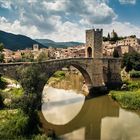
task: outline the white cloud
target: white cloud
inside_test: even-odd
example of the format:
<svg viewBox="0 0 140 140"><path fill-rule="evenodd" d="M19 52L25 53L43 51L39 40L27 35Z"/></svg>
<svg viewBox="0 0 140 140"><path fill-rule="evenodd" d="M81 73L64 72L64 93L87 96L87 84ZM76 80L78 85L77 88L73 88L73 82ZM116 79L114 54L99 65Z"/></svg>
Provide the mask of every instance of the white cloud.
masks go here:
<svg viewBox="0 0 140 140"><path fill-rule="evenodd" d="M6 18L2 17L0 17L0 29L4 30L5 31L17 34L21 34L26 35L30 37L35 39L38 38L46 38L51 39L55 41L76 41L85 42L85 30L89 28L83 26L79 26L77 23L73 23L68 21L63 23L62 22L58 23L57 28L58 26L58 30L48 34L45 32L40 32L36 26L30 26L22 25L20 21L17 20L12 23L9 22ZM132 24L125 22L123 23L114 21L113 23L109 24L104 24L100 25L98 24L94 24L94 27L97 28L103 28L104 35L107 35L107 33L112 31L113 29L117 32L119 36L123 36L136 35L140 38L140 27L138 27ZM54 19L55 21L55 18Z"/></svg>
<svg viewBox="0 0 140 140"><path fill-rule="evenodd" d="M52 39L56 41L61 41L59 42L64 41L78 41L82 42L80 41L84 42L85 40L85 31L84 27L81 26L81 27L77 24L75 24L71 22L67 21L67 22L61 24L61 25L56 32L54 32L51 34L47 35L47 37Z"/></svg>
<svg viewBox="0 0 140 140"><path fill-rule="evenodd" d="M53 1L55 2L49 1L51 2L43 1L42 3L46 9L46 10L50 10L61 11L66 10L66 1L64 0L60 0L62 1Z"/></svg>
<svg viewBox="0 0 140 140"><path fill-rule="evenodd" d="M118 1L122 4L136 4L136 0L120 0Z"/></svg>
<svg viewBox="0 0 140 140"><path fill-rule="evenodd" d="M104 33L106 36L106 34L114 29L118 32L119 35L127 35L136 34L139 38L140 36L140 27L138 27L129 23L125 23L117 22L116 20L117 16L113 10L114 9L110 8L107 4L109 0L97 0L99 1L91 0L56 0L40 1L40 3L36 0L29 0L25 3L24 1L16 1L18 2L13 4L17 7L15 12L19 14L18 15L16 20L10 21L10 19L6 19L5 17L0 17L0 29L5 31L10 32L17 34L21 34L26 35L32 38L45 38L52 39L55 41L78 41L85 42L85 29L95 27L104 29ZM14 1L9 1L12 2Z"/></svg>
<svg viewBox="0 0 140 140"><path fill-rule="evenodd" d="M9 22L6 18L2 17L0 17L0 29L5 30L3 31L10 32L16 34L20 34L28 36L34 39L39 38L48 38L57 41L84 41L85 37L84 36L84 28L78 26L78 24L76 24L69 22L61 23L57 23L58 30L54 32L47 34L45 33L47 32L40 32L36 26L30 26L22 25L20 21L16 20L12 23ZM51 21L56 20L54 19L59 17L54 17L55 18Z"/></svg>
<svg viewBox="0 0 140 140"><path fill-rule="evenodd" d="M107 4L102 2L100 3L94 1L88 0L85 1L85 2L88 8L87 9L88 14L84 14L82 15L82 19L80 21L81 24L85 24L86 26L86 24L90 25L95 24L108 24L115 20L117 17L117 16L113 10L113 9L108 6Z"/></svg>
<svg viewBox="0 0 140 140"><path fill-rule="evenodd" d="M86 26L90 26L94 24L98 24L102 23L106 24L107 23L111 23L116 17L116 15L112 8L111 8L107 5L108 1L109 0L100 0L96 1L86 0L43 0L40 1L34 0L21 1L17 0L8 0L12 6L16 7L17 8L13 10L16 15L14 15L18 18L16 20L20 22L21 27L31 27L33 26L37 28L37 30L43 34L50 36L50 34L52 34L56 33L60 32L60 29L64 28L65 30L69 28L66 28L67 23L71 23L71 27L72 27L76 30L75 24L77 28ZM11 21L11 25L15 22ZM65 39L66 37L68 35L65 35ZM9 21L10 23L10 18ZM69 32L71 31L66 31Z"/></svg>
<svg viewBox="0 0 140 140"><path fill-rule="evenodd" d="M11 3L12 5L11 1L9 1L1 0L0 3L0 7L7 9L11 9Z"/></svg>
<svg viewBox="0 0 140 140"><path fill-rule="evenodd" d="M30 37L34 38L38 37L38 34L40 37L41 33L42 32L39 32L37 28L34 26L32 26L28 27L30 26L21 25L20 21L16 20L12 23L9 22L6 18L2 17L0 17L0 29L4 31L9 32L16 34L20 34L29 36Z"/></svg>
<svg viewBox="0 0 140 140"><path fill-rule="evenodd" d="M49 34L52 30L52 32L56 30L56 28L54 25L54 23L50 22L52 17L56 16L61 17L61 21L63 23L67 21L71 22L75 22L85 24L85 23L90 25L93 24L110 23L115 20L117 16L115 13L112 8L111 8L107 5L108 1L109 0L96 0L98 1L92 0L94 1L88 0L50 0L44 1L42 0L38 2L37 0L29 0L25 2L25 1L12 0L10 1L15 8L16 6L16 14L19 13L19 19L23 25L35 25L39 30L43 31L45 29ZM60 22L60 21L56 21L56 22ZM60 18L59 19L56 20L60 20Z"/></svg>
<svg viewBox="0 0 140 140"><path fill-rule="evenodd" d="M135 35L140 38L140 27L134 25L128 22L121 22L123 23L115 21L110 24L95 25L96 28L103 28L104 32L104 35L106 35L109 33L107 32L112 32L113 29L117 32L119 36L126 36Z"/></svg>

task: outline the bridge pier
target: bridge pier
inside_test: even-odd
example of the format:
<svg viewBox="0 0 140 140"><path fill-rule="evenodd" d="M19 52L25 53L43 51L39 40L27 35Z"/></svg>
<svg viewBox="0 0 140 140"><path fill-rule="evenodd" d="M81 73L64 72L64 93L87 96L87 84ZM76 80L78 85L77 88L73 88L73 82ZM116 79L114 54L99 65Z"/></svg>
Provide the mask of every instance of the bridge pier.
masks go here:
<svg viewBox="0 0 140 140"><path fill-rule="evenodd" d="M105 83L104 84L103 73L103 63L102 59L96 58L92 58L92 61L87 71L88 71L89 75L90 75L92 84L90 85L88 85L89 91L89 96L95 96L105 94L107 93L107 89Z"/></svg>

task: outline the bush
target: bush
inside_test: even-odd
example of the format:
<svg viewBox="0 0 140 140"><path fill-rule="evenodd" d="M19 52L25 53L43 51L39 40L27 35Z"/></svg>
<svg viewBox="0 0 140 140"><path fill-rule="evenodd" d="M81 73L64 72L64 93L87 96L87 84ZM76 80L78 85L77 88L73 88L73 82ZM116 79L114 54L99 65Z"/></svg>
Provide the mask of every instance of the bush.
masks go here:
<svg viewBox="0 0 140 140"><path fill-rule="evenodd" d="M119 57L119 53L117 49L114 49L113 53L113 57L118 58Z"/></svg>
<svg viewBox="0 0 140 140"><path fill-rule="evenodd" d="M3 98L0 92L0 109L3 108L4 104L3 103Z"/></svg>
<svg viewBox="0 0 140 140"><path fill-rule="evenodd" d="M130 77L133 78L140 78L140 71L139 71L134 70L130 71Z"/></svg>
<svg viewBox="0 0 140 140"><path fill-rule="evenodd" d="M25 114L21 109L15 109L13 110L0 110L0 139L19 139L21 140L21 138L24 139L31 138L33 135L40 134L41 130L39 124L39 119L38 115L36 111L33 113L29 115Z"/></svg>
<svg viewBox="0 0 140 140"><path fill-rule="evenodd" d="M18 137L24 136L26 133L26 129L28 125L29 117L26 115L20 110L11 110L7 111L5 109L4 111L0 111L1 116L0 129L0 139L16 139Z"/></svg>
<svg viewBox="0 0 140 140"><path fill-rule="evenodd" d="M1 76L0 74L0 89L2 89L6 88L7 83Z"/></svg>
<svg viewBox="0 0 140 140"><path fill-rule="evenodd" d="M53 77L58 77L56 78L63 77L65 76L65 72L63 71L58 71L54 73Z"/></svg>
<svg viewBox="0 0 140 140"><path fill-rule="evenodd" d="M40 134L35 136L34 135L33 140L52 140L54 140L50 138L50 139L45 135L45 134L41 135Z"/></svg>
<svg viewBox="0 0 140 140"><path fill-rule="evenodd" d="M32 66L26 67L23 66L18 69L19 79L19 81L24 89L25 93L26 94L30 93L34 93L38 94L37 93L41 91L39 91L40 87L44 86L44 83L46 83L47 75L44 73L40 73L40 69L42 69L42 67L34 65L35 64L30 65Z"/></svg>
<svg viewBox="0 0 140 140"><path fill-rule="evenodd" d="M130 91L134 90L138 90L140 87L140 81L129 81L128 86L128 90L132 90Z"/></svg>

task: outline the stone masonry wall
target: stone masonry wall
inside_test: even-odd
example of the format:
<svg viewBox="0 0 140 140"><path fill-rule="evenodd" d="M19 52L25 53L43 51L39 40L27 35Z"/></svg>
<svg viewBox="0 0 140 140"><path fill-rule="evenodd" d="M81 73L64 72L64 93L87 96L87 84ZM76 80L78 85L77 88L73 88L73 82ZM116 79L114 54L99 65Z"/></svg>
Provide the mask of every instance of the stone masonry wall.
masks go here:
<svg viewBox="0 0 140 140"><path fill-rule="evenodd" d="M109 58L110 59L104 58L103 61L103 75L105 83L107 86L108 87L119 86L120 84L120 87L122 83L121 74L121 59Z"/></svg>
<svg viewBox="0 0 140 140"><path fill-rule="evenodd" d="M102 58L103 57L102 44L102 29L98 29L94 30L94 47L93 58Z"/></svg>

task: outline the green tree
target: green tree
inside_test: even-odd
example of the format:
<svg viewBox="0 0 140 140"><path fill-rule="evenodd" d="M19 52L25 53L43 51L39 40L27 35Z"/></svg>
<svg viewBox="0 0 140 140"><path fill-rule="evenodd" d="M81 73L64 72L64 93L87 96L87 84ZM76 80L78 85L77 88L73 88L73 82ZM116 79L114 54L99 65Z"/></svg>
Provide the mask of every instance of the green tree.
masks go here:
<svg viewBox="0 0 140 140"><path fill-rule="evenodd" d="M21 61L26 62L33 62L34 60L34 54L33 56L32 52L27 53L27 54L23 52L22 54L21 52L21 57L22 57Z"/></svg>
<svg viewBox="0 0 140 140"><path fill-rule="evenodd" d="M110 34L108 32L108 36L107 37L109 41L110 39Z"/></svg>
<svg viewBox="0 0 140 140"><path fill-rule="evenodd" d="M119 40L118 34L113 30L111 34L112 34L111 39L109 40L116 42L118 40Z"/></svg>
<svg viewBox="0 0 140 140"><path fill-rule="evenodd" d="M4 48L4 44L2 43L0 43L0 62L3 62L4 60L4 54L2 53Z"/></svg>
<svg viewBox="0 0 140 140"><path fill-rule="evenodd" d="M119 56L118 50L116 49L114 49L113 53L113 57L114 57L118 58Z"/></svg>
<svg viewBox="0 0 140 140"><path fill-rule="evenodd" d="M103 41L108 41L108 38L104 36L103 37Z"/></svg>
<svg viewBox="0 0 140 140"><path fill-rule="evenodd" d="M41 85L42 87L42 85L46 79L47 78L45 74L40 72L42 68L34 64L31 65L26 67L23 66L18 69L19 81L23 87L23 88L27 94L30 93L34 93L38 92L38 88L39 90Z"/></svg>
<svg viewBox="0 0 140 140"><path fill-rule="evenodd" d="M47 78L45 74L44 73L40 73L40 69L42 69L43 68L36 65L37 64L33 64L30 66L26 66L28 67L23 66L20 68L19 68L17 73L18 75L19 81L21 84L23 88L25 93L24 95L17 103L25 114L27 114L29 117L28 122L27 133L30 134L35 134L39 132L40 127L40 123L39 118L37 112L37 111L41 109L42 89L43 91L44 84L45 84L47 80L45 79Z"/></svg>
<svg viewBox="0 0 140 140"><path fill-rule="evenodd" d="M37 60L38 62L48 60L48 54L45 52L41 52L37 58Z"/></svg>
<svg viewBox="0 0 140 140"><path fill-rule="evenodd" d="M4 53L3 55L0 51L0 62L4 62Z"/></svg>
<svg viewBox="0 0 140 140"><path fill-rule="evenodd" d="M21 67L18 71L19 78L19 82L20 82L24 90L25 94L25 96L30 97L28 96L33 95L33 100L36 100L36 108L39 109L40 109L41 105L42 93L42 91L46 82L47 82L48 77L45 73L41 72L43 73L40 72L42 68L43 67L38 66L34 64L33 65L26 67Z"/></svg>
<svg viewBox="0 0 140 140"><path fill-rule="evenodd" d="M0 109L3 108L4 104L3 103L3 98L1 92L0 93Z"/></svg>
<svg viewBox="0 0 140 140"><path fill-rule="evenodd" d="M122 61L122 66L123 68L126 67L126 71L131 71L133 69L139 71L140 71L140 53L134 52L130 53L128 53L124 54Z"/></svg>
<svg viewBox="0 0 140 140"><path fill-rule="evenodd" d="M4 48L4 44L2 43L0 43L0 52L2 52Z"/></svg>

